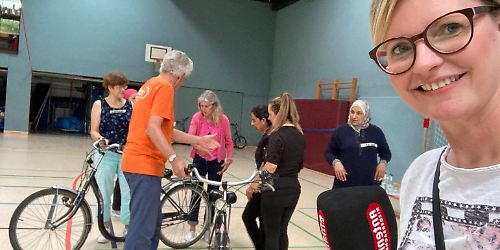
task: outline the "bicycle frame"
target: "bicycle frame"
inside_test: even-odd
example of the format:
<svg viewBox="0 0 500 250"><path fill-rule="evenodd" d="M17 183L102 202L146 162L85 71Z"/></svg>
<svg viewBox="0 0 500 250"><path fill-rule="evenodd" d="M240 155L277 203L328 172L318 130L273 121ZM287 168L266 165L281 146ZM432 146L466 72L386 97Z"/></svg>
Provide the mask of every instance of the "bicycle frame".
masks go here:
<svg viewBox="0 0 500 250"><path fill-rule="evenodd" d="M86 202L85 198L90 186L97 200L98 212L97 218L98 222L98 228L105 238L109 239L116 242L123 242L126 237L116 237L106 230L104 223L103 199L96 180L95 175L100 164L107 150L98 149L95 142L93 152L89 153L86 158L84 164L85 166L80 178L83 178L83 175L88 175L84 183L81 183L77 191L65 187L53 186L52 188L56 190L62 189L77 194L75 199L70 206L72 208L53 222L50 221L55 207L51 206L45 229L53 228L57 228L72 218L76 213L83 203L87 206L89 206L87 200ZM93 161L92 158L95 153L100 153L101 156L96 163L92 166ZM53 199L56 200L57 196ZM88 171L90 168L90 174Z"/></svg>
<svg viewBox="0 0 500 250"><path fill-rule="evenodd" d="M53 228L56 228L63 224L72 218L77 211L80 207L83 202L88 204L86 200L85 201L85 196L88 190L89 186L92 186L93 190L96 195L97 200L102 202L102 197L97 186L97 183L95 179L96 168L90 168L92 169L87 180L78 191L69 188L57 186L53 186L52 189L58 190L63 189L74 193L77 195L75 199L71 205L72 209L68 211L58 219L52 223ZM86 158L84 165L91 165L91 156L94 154L89 154ZM85 169L82 173L82 175L87 173L86 169L89 167L85 167ZM102 158L102 156L96 165L97 167L102 159ZM50 218L49 217L47 221L48 223ZM53 198L55 199L58 197L56 196ZM51 209L55 209L53 206ZM49 215L53 213L49 212ZM46 225L46 229L48 228Z"/></svg>

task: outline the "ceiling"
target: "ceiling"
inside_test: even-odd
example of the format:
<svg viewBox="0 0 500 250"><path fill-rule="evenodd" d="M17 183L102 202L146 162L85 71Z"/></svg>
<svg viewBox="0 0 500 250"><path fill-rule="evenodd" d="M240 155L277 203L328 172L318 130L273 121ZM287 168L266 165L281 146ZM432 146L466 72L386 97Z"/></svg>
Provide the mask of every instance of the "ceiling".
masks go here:
<svg viewBox="0 0 500 250"><path fill-rule="evenodd" d="M300 0L253 0L256 1L269 3L270 7L273 11L277 11L281 9L298 1Z"/></svg>

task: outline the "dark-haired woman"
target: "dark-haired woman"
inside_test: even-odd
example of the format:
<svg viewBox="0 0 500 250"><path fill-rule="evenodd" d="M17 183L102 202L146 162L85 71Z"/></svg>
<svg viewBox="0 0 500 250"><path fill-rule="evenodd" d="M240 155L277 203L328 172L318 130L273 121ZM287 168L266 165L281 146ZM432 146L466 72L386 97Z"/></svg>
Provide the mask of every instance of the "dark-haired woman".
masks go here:
<svg viewBox="0 0 500 250"><path fill-rule="evenodd" d="M269 250L288 249L288 242L287 227L299 199L301 191L301 187L298 178L298 174L303 166L305 142L302 130L299 123L299 117L295 103L292 97L287 92L273 99L268 106L269 119L272 123L272 128L269 134L268 142L266 152L266 161L262 169L277 174L273 185L276 191L261 191L261 214L265 236L264 249ZM259 187L257 183L252 183L251 187L255 190Z"/></svg>
<svg viewBox="0 0 500 250"><path fill-rule="evenodd" d="M260 192L256 192L252 187L248 187L246 191L248 202L243 212L242 217L244 224L256 250L260 250L264 249L264 236L262 220L260 213L260 207L261 197ZM251 125L259 132L263 133L263 134L258 144L255 154L256 167L259 168L264 165L269 130L272 124L268 118L269 114L267 105L258 105L251 109ZM258 226L256 219L259 218L259 224Z"/></svg>

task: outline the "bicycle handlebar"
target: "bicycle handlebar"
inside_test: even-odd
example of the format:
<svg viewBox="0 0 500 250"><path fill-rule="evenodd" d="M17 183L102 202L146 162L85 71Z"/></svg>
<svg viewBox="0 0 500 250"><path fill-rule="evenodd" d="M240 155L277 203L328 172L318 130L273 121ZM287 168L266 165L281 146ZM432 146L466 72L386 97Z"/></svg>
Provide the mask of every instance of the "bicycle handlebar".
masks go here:
<svg viewBox="0 0 500 250"><path fill-rule="evenodd" d="M213 181L205 178L200 175L197 169L198 168L195 168L193 164L189 164L186 170L189 172L194 172L196 178L202 182L215 186L221 186L225 184L229 187L234 186L238 186L250 183L252 183L257 175L261 176L261 180L262 184L268 187L273 191L275 191L274 187L270 184L266 182L265 181L272 175L268 171L264 171L256 169L254 169L254 170L250 177L244 180L235 182Z"/></svg>
<svg viewBox="0 0 500 250"><path fill-rule="evenodd" d="M121 148L122 148L122 145L117 143L114 143L102 148L98 145L102 142L104 142L107 140L103 137L100 137L99 139L95 141L92 145L93 145L94 149L102 151L107 151L112 150L120 154L124 153L123 152Z"/></svg>

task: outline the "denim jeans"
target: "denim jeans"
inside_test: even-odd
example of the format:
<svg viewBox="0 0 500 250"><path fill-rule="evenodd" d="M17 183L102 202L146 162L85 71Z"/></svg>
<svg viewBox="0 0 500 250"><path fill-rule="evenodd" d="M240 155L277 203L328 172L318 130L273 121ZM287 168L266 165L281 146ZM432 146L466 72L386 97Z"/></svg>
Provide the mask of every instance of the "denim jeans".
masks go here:
<svg viewBox="0 0 500 250"><path fill-rule="evenodd" d="M130 205L131 217L127 235L124 247L125 250L156 250L158 247L160 237L161 217L161 203L160 199L161 193L161 177L129 173L125 173L125 176L130 187L131 193L131 200Z"/></svg>

